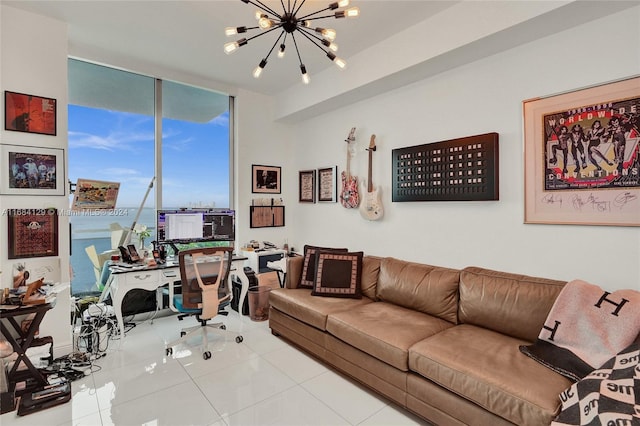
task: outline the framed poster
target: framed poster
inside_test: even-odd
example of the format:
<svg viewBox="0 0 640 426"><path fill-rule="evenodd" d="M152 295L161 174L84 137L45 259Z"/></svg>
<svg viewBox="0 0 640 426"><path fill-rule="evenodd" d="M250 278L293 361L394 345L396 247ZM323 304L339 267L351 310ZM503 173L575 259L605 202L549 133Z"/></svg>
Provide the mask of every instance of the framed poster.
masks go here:
<svg viewBox="0 0 640 426"><path fill-rule="evenodd" d="M315 203L315 170L309 170L305 171L299 171L299 202Z"/></svg>
<svg viewBox="0 0 640 426"><path fill-rule="evenodd" d="M42 134L55 136L57 130L56 123L57 119L56 104L56 99L49 98L7 91L5 91L5 130Z"/></svg>
<svg viewBox="0 0 640 426"><path fill-rule="evenodd" d="M0 194L12 195L65 195L64 174L64 149L44 148L2 144L0 148L1 175L0 180Z"/></svg>
<svg viewBox="0 0 640 426"><path fill-rule="evenodd" d="M100 209L111 210L115 209L120 183L118 182L113 182L92 180L88 179L78 178L75 189L72 205L72 210L96 210Z"/></svg>
<svg viewBox="0 0 640 426"><path fill-rule="evenodd" d="M281 167L274 166L252 165L252 193L281 193Z"/></svg>
<svg viewBox="0 0 640 426"><path fill-rule="evenodd" d="M640 126L640 76L576 91L523 102L525 154L525 223L601 225L640 226L640 165L639 154Z"/></svg>
<svg viewBox="0 0 640 426"><path fill-rule="evenodd" d="M318 169L318 202L337 202L337 166Z"/></svg>
<svg viewBox="0 0 640 426"><path fill-rule="evenodd" d="M7 209L8 225L8 258L11 259L37 257L58 256L58 214L57 210L52 208L38 209L24 208L26 209Z"/></svg>

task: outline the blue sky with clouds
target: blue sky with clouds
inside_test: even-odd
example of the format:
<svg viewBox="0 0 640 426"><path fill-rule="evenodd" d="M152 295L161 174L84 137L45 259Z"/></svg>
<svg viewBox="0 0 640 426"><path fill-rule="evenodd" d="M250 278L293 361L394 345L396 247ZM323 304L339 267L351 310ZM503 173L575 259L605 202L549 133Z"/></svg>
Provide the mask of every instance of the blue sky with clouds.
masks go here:
<svg viewBox="0 0 640 426"><path fill-rule="evenodd" d="M78 178L120 182L120 191L117 204L118 208L139 206L154 175L154 122L151 116L69 105L69 179L75 183ZM228 111L205 124L169 119L163 119L163 207L185 207L201 205L205 206L228 207L229 169L229 116ZM147 200L146 207L153 207L153 194Z"/></svg>

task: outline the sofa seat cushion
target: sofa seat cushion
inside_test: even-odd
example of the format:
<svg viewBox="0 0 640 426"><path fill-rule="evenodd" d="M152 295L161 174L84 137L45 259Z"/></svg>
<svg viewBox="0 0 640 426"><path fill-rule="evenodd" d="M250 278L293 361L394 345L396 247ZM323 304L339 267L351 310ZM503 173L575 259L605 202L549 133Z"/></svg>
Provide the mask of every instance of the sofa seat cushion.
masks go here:
<svg viewBox="0 0 640 426"><path fill-rule="evenodd" d="M569 380L532 360L518 350L523 340L471 325L463 324L448 329L416 344L409 349L409 366L411 370L494 413L516 424L523 425L549 424L559 412L560 405L559 394L572 384Z"/></svg>
<svg viewBox="0 0 640 426"><path fill-rule="evenodd" d="M453 326L453 324L438 318L426 314L385 302L375 302L339 312L330 314L327 321L327 331L340 340L402 371L408 371L408 350L412 345L421 340Z"/></svg>
<svg viewBox="0 0 640 426"><path fill-rule="evenodd" d="M320 297L311 295L311 290L302 288L291 289L285 288L273 289L270 293L269 299L271 307L314 327L324 331L326 330L327 316L332 313L346 310L350 310L365 304L373 303L371 299L364 297L361 299L353 299Z"/></svg>

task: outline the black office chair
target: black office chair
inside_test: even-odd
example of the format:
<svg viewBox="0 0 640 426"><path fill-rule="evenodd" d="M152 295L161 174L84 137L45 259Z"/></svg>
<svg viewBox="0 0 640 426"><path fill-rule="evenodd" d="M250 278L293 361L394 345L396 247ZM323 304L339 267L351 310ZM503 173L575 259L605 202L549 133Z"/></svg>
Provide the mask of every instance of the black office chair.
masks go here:
<svg viewBox="0 0 640 426"><path fill-rule="evenodd" d="M185 250L179 253L179 262L181 278L181 294L176 294L174 287L175 283L169 285L169 301L170 309L179 313L179 321L188 316L195 316L201 325L182 329L180 338L167 344L166 355L172 355L173 347L184 342L196 333L202 334L203 357L206 360L211 358L211 353L208 349L208 331L214 331L219 334L229 333L221 322L211 324L207 322L218 315L228 315L228 311L223 309L230 304L232 293L229 278L233 248L228 247L209 247ZM235 341L240 344L243 340L243 336L236 334Z"/></svg>

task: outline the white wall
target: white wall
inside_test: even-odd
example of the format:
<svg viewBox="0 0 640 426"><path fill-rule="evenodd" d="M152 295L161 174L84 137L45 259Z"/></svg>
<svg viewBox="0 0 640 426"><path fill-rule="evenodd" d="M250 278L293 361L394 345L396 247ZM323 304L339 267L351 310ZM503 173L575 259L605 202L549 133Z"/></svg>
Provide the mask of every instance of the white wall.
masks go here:
<svg viewBox="0 0 640 426"><path fill-rule="evenodd" d="M343 171L346 164L346 145L343 141L352 125L357 127L358 156L352 162L352 170L362 178L367 173L367 147L371 133L376 133L378 150L374 155L374 184L381 185L385 215L382 221L369 222L362 219L357 211L345 209L338 204L298 204L293 217L293 233L297 237L289 243L301 249L304 244L343 246L375 255L390 256L432 264L460 268L471 265L565 280L581 278L609 289L640 288L640 227L538 225L524 224L522 101L626 77L640 73L640 8L636 7L460 67L425 80L309 120L295 126L294 167L300 170L336 165ZM486 133L498 131L500 139L500 202L435 202L391 203L391 149Z"/></svg>
<svg viewBox="0 0 640 426"><path fill-rule="evenodd" d="M0 143L4 144L65 149L66 161L67 135L67 27L64 23L4 6L0 6L0 49L2 53L2 61L0 65L0 89L4 95L5 90L57 99L57 136L51 136L8 131L4 130L4 125L0 129ZM4 195L0 198L0 209L3 213L0 222L0 283L2 288L12 287L12 267L15 262L25 262L28 269L36 268L53 264L58 269L61 283L69 283L69 259L68 216L59 216L59 256L55 258L21 259L9 260L7 253L7 223L5 209L15 208L22 209L41 209L51 207L57 208L59 212L68 209L68 200L66 196L40 196ZM52 336L54 340L54 349L56 353L67 353L71 347L70 310L70 298L68 289L58 297L55 308L47 313L40 328L41 336ZM0 168L4 173L6 165L2 164ZM63 181L66 186L67 179L66 174Z"/></svg>

